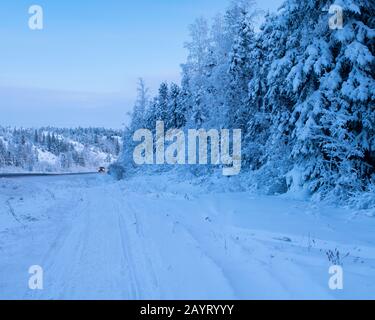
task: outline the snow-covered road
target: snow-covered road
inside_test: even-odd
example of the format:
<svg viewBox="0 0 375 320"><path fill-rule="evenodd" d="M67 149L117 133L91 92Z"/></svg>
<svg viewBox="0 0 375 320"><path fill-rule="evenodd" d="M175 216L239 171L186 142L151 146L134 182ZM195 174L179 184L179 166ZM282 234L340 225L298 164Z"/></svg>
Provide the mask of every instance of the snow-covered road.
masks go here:
<svg viewBox="0 0 375 320"><path fill-rule="evenodd" d="M8 299L256 299L375 298L375 219L346 210L315 206L307 202L292 200L282 197L255 196L244 192L221 193L208 191L187 182L178 183L165 177L140 177L129 181L117 182L106 176L90 176L0 179L0 298ZM327 257L327 252L338 250L344 270L344 291L331 291L328 286L330 262ZM44 271L44 290L31 291L28 287L28 268L33 265L40 265Z"/></svg>

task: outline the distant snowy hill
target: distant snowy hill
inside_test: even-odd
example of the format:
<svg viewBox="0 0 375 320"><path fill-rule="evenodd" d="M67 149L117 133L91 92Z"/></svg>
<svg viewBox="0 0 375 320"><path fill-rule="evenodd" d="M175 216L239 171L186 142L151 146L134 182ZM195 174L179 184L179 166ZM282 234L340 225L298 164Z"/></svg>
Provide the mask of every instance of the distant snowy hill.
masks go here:
<svg viewBox="0 0 375 320"><path fill-rule="evenodd" d="M99 128L93 128L85 129L81 128L75 129L42 128L40 129L6 128L0 127L0 172L65 172L88 171L96 170L100 166L108 166L116 160L119 154L122 141L120 132L114 130Z"/></svg>

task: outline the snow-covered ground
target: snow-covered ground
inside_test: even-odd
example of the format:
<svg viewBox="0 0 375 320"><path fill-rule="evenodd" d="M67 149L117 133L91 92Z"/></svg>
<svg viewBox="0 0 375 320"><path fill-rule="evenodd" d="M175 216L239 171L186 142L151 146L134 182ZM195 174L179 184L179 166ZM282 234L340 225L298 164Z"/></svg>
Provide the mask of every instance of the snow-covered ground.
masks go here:
<svg viewBox="0 0 375 320"><path fill-rule="evenodd" d="M180 182L167 176L146 176L118 182L105 175L0 179L0 299L239 299L296 299L375 298L375 218L347 210L316 205L279 196L259 196L244 192L220 192L201 187L188 181ZM339 253L344 272L344 290L332 291L328 286L330 262L326 256L330 250ZM44 290L30 291L28 268L33 265L40 265L44 271Z"/></svg>

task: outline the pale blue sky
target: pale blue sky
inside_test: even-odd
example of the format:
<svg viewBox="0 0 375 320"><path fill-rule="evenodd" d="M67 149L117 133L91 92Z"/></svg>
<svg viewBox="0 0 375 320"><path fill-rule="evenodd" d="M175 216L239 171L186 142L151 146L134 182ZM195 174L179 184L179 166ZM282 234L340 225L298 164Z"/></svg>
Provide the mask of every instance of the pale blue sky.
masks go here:
<svg viewBox="0 0 375 320"><path fill-rule="evenodd" d="M64 126L105 126L120 127L125 120L126 111L130 108L134 99L137 78L143 77L154 92L161 80L179 81L180 71L179 65L185 60L186 54L183 44L188 38L188 25L200 16L212 17L226 8L230 0L55 0L2 0L0 10L0 37L1 41L0 66L0 125L33 126L49 125ZM28 27L28 8L33 4L41 5L44 10L44 31L31 31ZM276 10L283 0L259 0L258 8Z"/></svg>

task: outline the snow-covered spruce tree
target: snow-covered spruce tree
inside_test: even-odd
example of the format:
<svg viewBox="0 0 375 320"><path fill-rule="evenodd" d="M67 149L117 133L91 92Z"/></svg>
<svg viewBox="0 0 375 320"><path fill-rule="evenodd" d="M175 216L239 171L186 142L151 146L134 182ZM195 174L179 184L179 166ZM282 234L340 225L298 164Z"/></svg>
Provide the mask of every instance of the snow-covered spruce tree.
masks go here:
<svg viewBox="0 0 375 320"><path fill-rule="evenodd" d="M168 122L169 112L168 108L169 104L169 88L167 83L163 82L160 86L159 90L159 94L158 96L155 111L154 109L156 119L157 121L161 121Z"/></svg>
<svg viewBox="0 0 375 320"><path fill-rule="evenodd" d="M272 62L279 57L274 41L283 33L277 26L275 22L277 17L267 14L266 21L261 27L261 32L257 35L251 51L249 55L250 65L252 72L252 76L248 85L249 97L248 96L249 114L249 119L247 125L247 131L244 137L244 165L252 170L256 170L263 166L268 161L268 157L266 143L270 134L271 120L271 107L265 98L268 90L267 81L267 76Z"/></svg>
<svg viewBox="0 0 375 320"><path fill-rule="evenodd" d="M285 2L283 11L276 21L278 29L284 30L287 38L273 34L271 38L278 37L279 41L273 41L281 55L271 66L268 76L268 90L265 96L266 103L272 106L273 130L269 142L270 146L284 144L293 148L288 158L290 167L290 187L304 187L311 192L321 191L325 193L333 190L343 196L366 187L373 173L374 99L374 54L373 41L374 35L372 15L373 5L367 0L354 0L336 1L344 10L344 29L332 30L328 26L329 16L327 11L332 2L305 0L301 1L289 0Z"/></svg>
<svg viewBox="0 0 375 320"><path fill-rule="evenodd" d="M243 167L255 170L254 181L263 191L271 193L279 193L287 191L285 176L290 169L290 157L291 143L289 143L290 129L288 125L293 104L289 95L285 89L285 79L289 71L289 55L285 50L290 32L284 13L277 15L267 15L266 20L257 36L254 47L250 55L252 77L249 83L249 120L247 126L247 133L244 138L243 150L245 163Z"/></svg>
<svg viewBox="0 0 375 320"><path fill-rule="evenodd" d="M167 110L168 116L166 120L166 130L168 129L183 128L186 123L186 110L183 102L181 99L181 92L180 88L176 83L172 83L170 87L170 92L168 101Z"/></svg>
<svg viewBox="0 0 375 320"><path fill-rule="evenodd" d="M243 130L243 135L246 135L247 127L247 123L249 119L250 106L249 101L249 93L248 86L249 82L252 77L252 73L250 57L254 48L255 40L255 36L252 19L253 17L249 7L249 2L242 1L235 3L238 15L235 24L232 28L234 29L234 41L229 55L230 57L230 63L228 72L229 76L229 84L227 89L228 123L229 127Z"/></svg>
<svg viewBox="0 0 375 320"><path fill-rule="evenodd" d="M2 139L0 139L0 168L5 167L6 163L6 159L7 151L6 147Z"/></svg>
<svg viewBox="0 0 375 320"><path fill-rule="evenodd" d="M375 183L375 60L375 22L374 17L375 5L372 1L364 0L336 1L344 10L344 24L342 30L336 30L330 34L330 50L335 63L331 71L323 76L321 82L321 90L331 106L329 110L323 117L323 121L329 124L329 135L330 139L324 147L329 163L331 172L339 171L338 175L330 176L337 180L334 184L334 195L339 195L361 191L366 191L370 183Z"/></svg>
<svg viewBox="0 0 375 320"><path fill-rule="evenodd" d="M110 166L109 170L110 174L118 179L122 179L125 175L130 174L135 171L136 167L133 158L133 150L136 145L133 139L134 133L139 129L151 127L152 124L148 123L150 117L154 118L156 117L154 104L150 102L149 93L148 95L149 90L146 85L143 79L139 79L136 102L130 115L130 122L129 126L125 128L123 135L123 148L118 161ZM152 109L152 116L150 113Z"/></svg>

